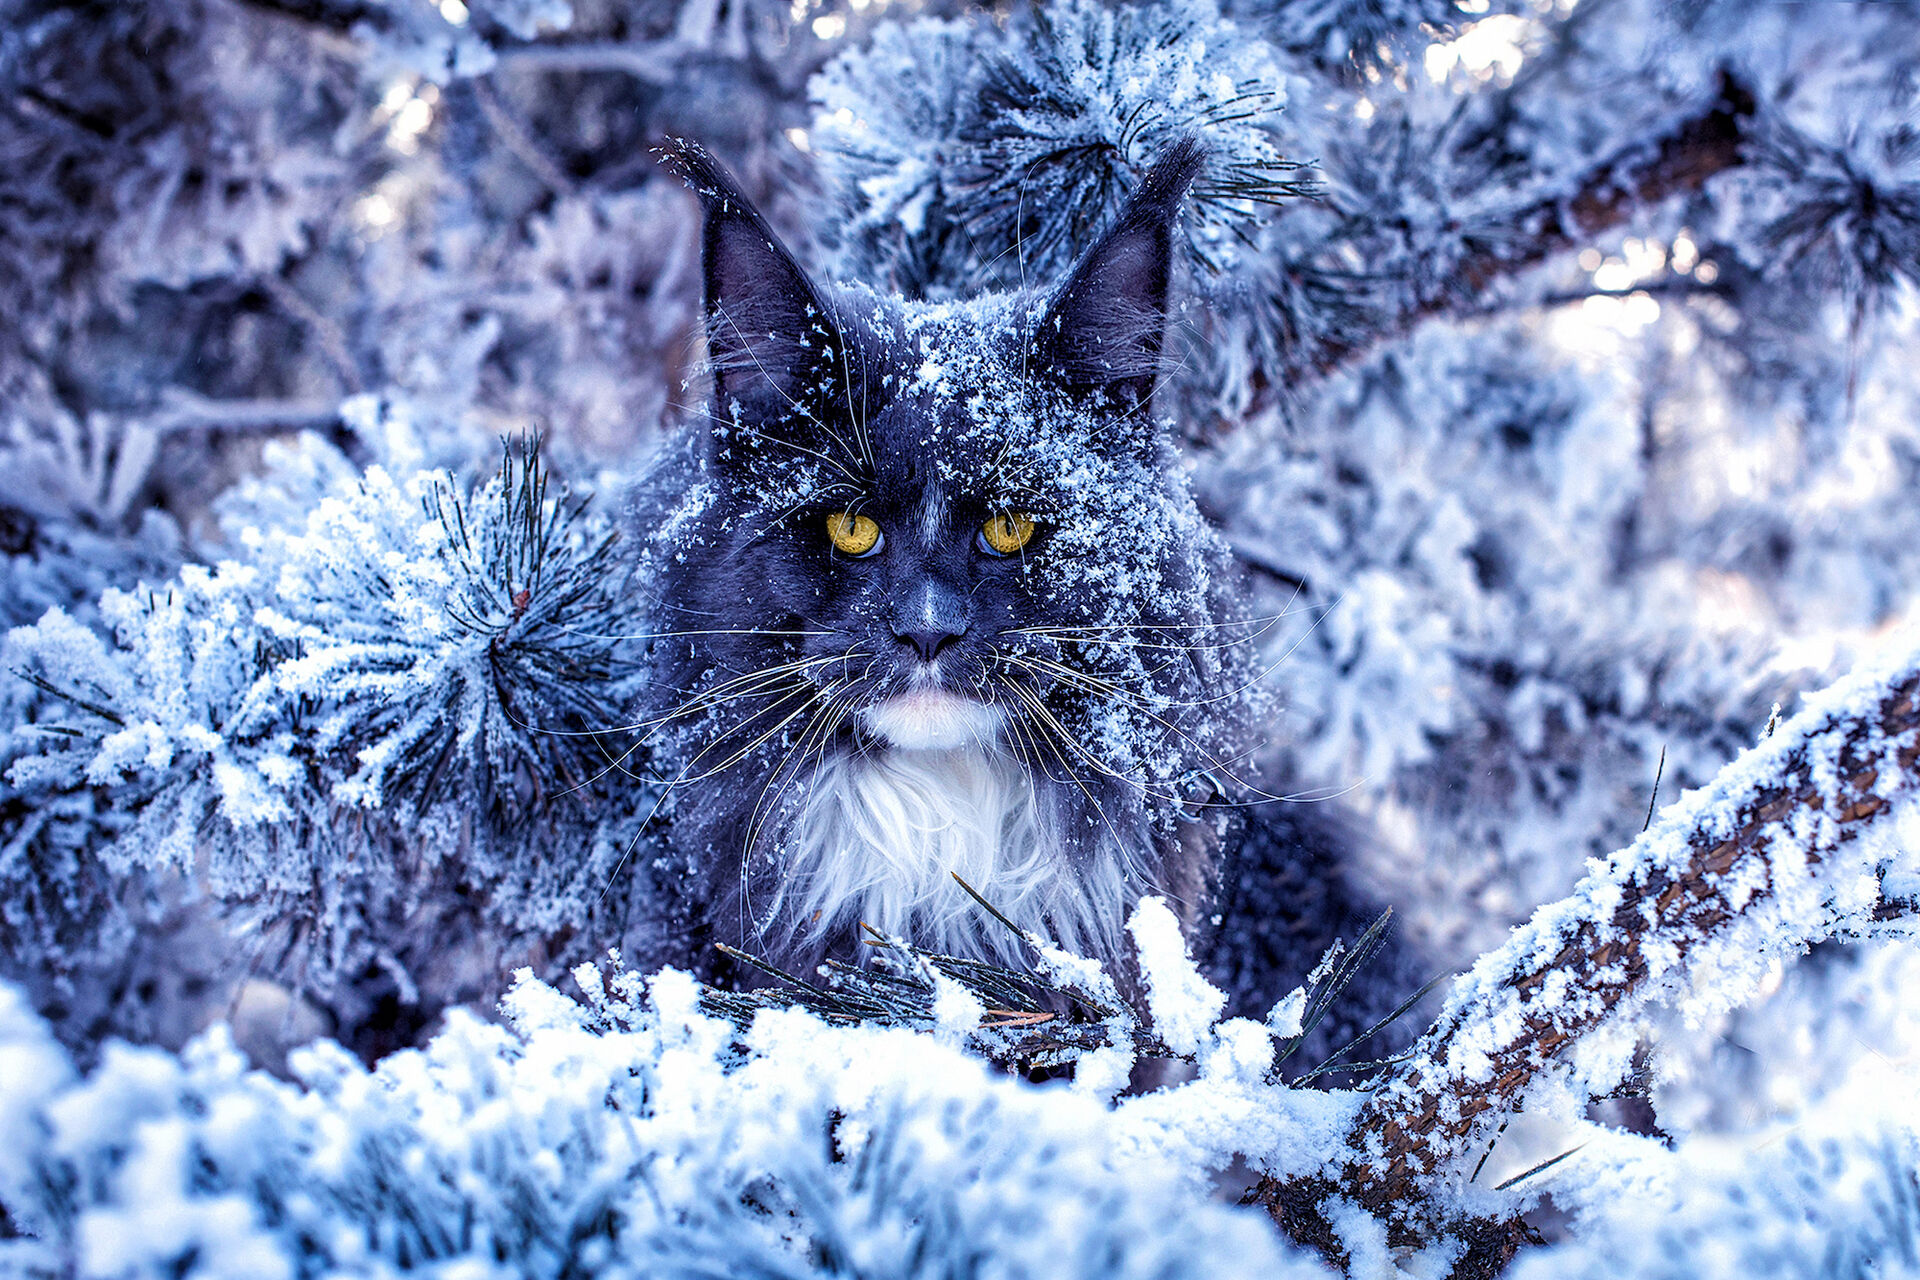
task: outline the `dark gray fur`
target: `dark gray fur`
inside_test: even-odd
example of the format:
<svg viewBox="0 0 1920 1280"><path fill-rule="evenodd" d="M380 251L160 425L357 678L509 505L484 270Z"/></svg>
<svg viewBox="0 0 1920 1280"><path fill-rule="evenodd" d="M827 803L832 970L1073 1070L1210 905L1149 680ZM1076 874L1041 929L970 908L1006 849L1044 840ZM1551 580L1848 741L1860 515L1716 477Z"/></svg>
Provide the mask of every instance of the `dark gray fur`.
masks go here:
<svg viewBox="0 0 1920 1280"><path fill-rule="evenodd" d="M950 653L978 692L1021 706L1014 682L1082 741L1123 739L1130 747L1095 746L1112 769L1026 733L1008 739L1060 830L1066 858L1087 859L1105 831L1140 833L1134 891L1167 895L1199 946L1216 936L1245 950L1211 966L1255 1013L1302 979L1337 932L1350 937L1368 922L1344 883L1331 843L1290 818L1267 822L1246 784L1223 762L1241 759L1257 706L1240 581L1220 542L1194 515L1171 447L1149 411L1169 296L1171 228L1203 152L1184 142L1154 166L1121 216L1053 293L1012 300L1006 325L980 336L986 363L1023 375L987 388L1012 423L1075 422L1089 459L1157 496L1173 532L1158 542L1120 526L1078 545L1074 564L1056 566L1043 531L1029 555L997 559L975 546L975 531L1008 501L981 478L995 474L994 438L963 421L969 388L929 393L907 303L859 289L816 286L715 162L700 147L678 143L667 158L703 199L711 395L708 427L694 429L641 496L658 624L648 718L662 720L657 758L670 782L670 841L694 868L708 933L803 974L825 954L854 958L862 948L853 919L803 943L791 927L754 916L782 869L781 845L819 756L882 750L831 697L873 702L902 687L930 648ZM915 527L925 487L943 476L952 493L933 537L892 536L882 555L854 561L831 550L821 534L826 513L854 506L892 531ZM686 713L691 700L776 663L820 660L789 683ZM1150 589L1098 600L1059 587L1058 572L1094 573L1103 554ZM1154 711L1120 709L1094 690L1098 680L1125 681ZM1113 628L1086 634L1134 638L1081 644L1027 631L1035 626ZM1256 905L1270 919L1208 924L1240 903ZM1298 882L1307 911L1289 911L1268 889ZM1061 663L1091 679L1047 676L1032 664ZM1122 506L1107 515L1122 526L1134 516ZM1124 975L1124 956L1102 956Z"/></svg>

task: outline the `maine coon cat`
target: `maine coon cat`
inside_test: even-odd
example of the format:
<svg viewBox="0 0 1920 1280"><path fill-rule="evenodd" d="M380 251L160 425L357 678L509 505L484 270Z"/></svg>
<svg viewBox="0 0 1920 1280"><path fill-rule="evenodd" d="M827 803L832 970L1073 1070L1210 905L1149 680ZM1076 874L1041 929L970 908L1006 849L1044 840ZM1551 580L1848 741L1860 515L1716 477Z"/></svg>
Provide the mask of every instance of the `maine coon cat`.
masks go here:
<svg viewBox="0 0 1920 1280"><path fill-rule="evenodd" d="M1191 140L1173 146L1144 178L1121 214L1057 286L937 306L811 280L715 161L696 145L677 144L667 157L702 199L710 396L706 417L653 476L640 503L659 627L648 712L670 789L670 841L700 876L699 895L711 934L804 973L823 956L859 957L863 925L945 953L1021 964L1021 943L955 883L958 875L1019 926L1125 969L1124 920L1142 894L1163 894L1199 944L1239 905L1261 904L1228 934L1237 950L1214 970L1240 988L1298 981L1337 931L1352 937L1360 922L1325 839L1285 805L1244 807L1260 790L1240 775L1261 690L1249 643L1257 628L1224 545L1199 514L1167 431L1150 411L1168 310L1173 224L1204 153Z"/></svg>

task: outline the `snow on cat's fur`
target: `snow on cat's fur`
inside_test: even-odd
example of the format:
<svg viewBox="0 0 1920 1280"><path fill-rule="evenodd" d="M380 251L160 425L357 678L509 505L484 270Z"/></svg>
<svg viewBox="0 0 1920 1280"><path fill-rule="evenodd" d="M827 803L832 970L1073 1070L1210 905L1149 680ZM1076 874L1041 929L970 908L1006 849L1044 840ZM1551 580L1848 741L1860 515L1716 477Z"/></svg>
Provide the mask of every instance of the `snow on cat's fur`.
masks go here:
<svg viewBox="0 0 1920 1280"><path fill-rule="evenodd" d="M676 850L698 873L711 933L802 972L825 955L856 959L866 925L951 954L1018 962L1022 943L975 905L956 875L1022 927L1124 968L1123 919L1143 894L1167 896L1191 932L1215 908L1221 847L1246 825L1244 811L1194 803L1254 792L1235 777L1257 684L1244 659L1253 632L1221 542L1198 514L1181 465L1150 409L1169 292L1171 226L1202 153L1183 143L1156 164L1123 212L1059 287L936 306L812 283L709 156L682 144L669 157L703 198L711 396L708 419L652 477L639 502L659 623L650 703ZM1313 947L1306 968L1332 934L1295 931Z"/></svg>

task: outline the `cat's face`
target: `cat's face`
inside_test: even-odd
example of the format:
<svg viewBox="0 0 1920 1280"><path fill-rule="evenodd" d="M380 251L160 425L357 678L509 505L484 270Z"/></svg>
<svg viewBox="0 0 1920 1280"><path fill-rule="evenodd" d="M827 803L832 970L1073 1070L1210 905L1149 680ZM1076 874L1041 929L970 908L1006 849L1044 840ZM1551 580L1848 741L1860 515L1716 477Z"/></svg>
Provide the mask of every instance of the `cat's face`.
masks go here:
<svg viewBox="0 0 1920 1280"><path fill-rule="evenodd" d="M1023 488L1005 377L995 378L1000 353L974 345L968 370L943 347L978 343L977 333L963 323L959 328L925 325L911 339L892 324L893 332L861 353L864 369L882 368L888 392L870 417L847 415L843 446L830 448L854 478L832 474L804 507L769 536L763 554L780 565L778 605L819 632L807 647L825 655L838 646L858 659L836 675L854 695L854 715L867 732L901 749L939 748L999 740L1012 694L1003 681L1011 641L1047 618L1053 531ZM978 421L966 407L989 405Z"/></svg>
<svg viewBox="0 0 1920 1280"><path fill-rule="evenodd" d="M705 157L689 149L677 158L707 202L706 267L714 393L700 479L656 537L668 566L667 605L686 632L674 664L679 694L710 712L698 732L730 754L764 748L800 763L848 746L912 751L978 745L1003 748L1060 780L1127 775L1171 785L1194 768L1195 708L1219 677L1218 645L1208 643L1217 550L1148 411L1167 298L1170 221L1197 157L1179 153L1156 168L1127 212L1057 291L934 307L813 284Z"/></svg>
<svg viewBox="0 0 1920 1280"><path fill-rule="evenodd" d="M851 362L869 381L868 394L826 399L801 411L785 404L769 420L723 424L717 436L726 460L728 521L748 539L728 539L738 557L766 573L765 606L808 632L801 645L868 733L900 749L942 748L993 742L1076 669L1062 662L1069 635L1091 634L1167 608L1162 565L1178 548L1179 495L1170 492L1137 401L1079 396L1038 376L1031 336L1043 315L1022 313L1026 300L997 298L962 307L920 310L844 293L834 303Z"/></svg>

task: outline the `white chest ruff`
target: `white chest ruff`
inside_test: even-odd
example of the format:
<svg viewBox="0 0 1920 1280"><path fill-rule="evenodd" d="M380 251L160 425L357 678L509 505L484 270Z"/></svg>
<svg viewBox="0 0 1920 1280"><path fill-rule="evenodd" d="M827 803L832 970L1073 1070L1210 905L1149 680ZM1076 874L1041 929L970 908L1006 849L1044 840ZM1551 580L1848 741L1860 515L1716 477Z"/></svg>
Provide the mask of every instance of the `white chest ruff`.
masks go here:
<svg viewBox="0 0 1920 1280"><path fill-rule="evenodd" d="M774 931L812 938L860 922L938 953L1018 963L1025 958L1020 942L982 910L953 879L957 874L1015 923L1085 954L1113 954L1128 903L1140 890L1127 871L1132 860L1108 838L1089 856L1070 859L1061 840L1059 822L1016 759L992 747L968 746L937 750L887 750L828 761L812 781L799 819L790 833L775 899L756 912Z"/></svg>

